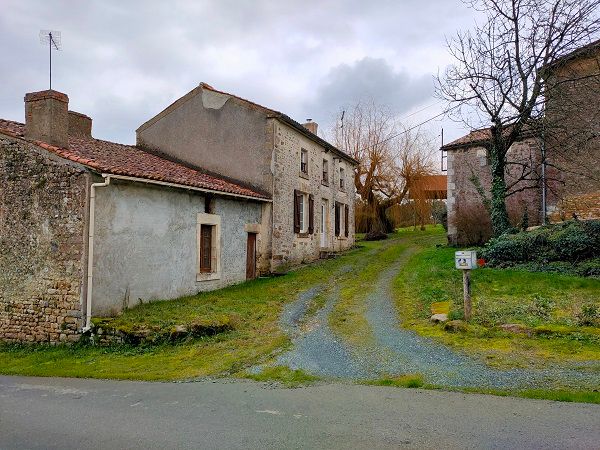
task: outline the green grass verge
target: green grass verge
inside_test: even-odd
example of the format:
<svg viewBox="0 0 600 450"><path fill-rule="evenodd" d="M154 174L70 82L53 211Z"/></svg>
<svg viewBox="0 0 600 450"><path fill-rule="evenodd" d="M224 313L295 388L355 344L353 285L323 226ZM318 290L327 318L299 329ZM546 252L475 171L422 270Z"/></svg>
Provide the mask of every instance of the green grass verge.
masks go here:
<svg viewBox="0 0 600 450"><path fill-rule="evenodd" d="M422 250L413 256L403 268L394 282L393 289L402 325L424 335L483 357L488 364L502 367L544 365L549 363L576 364L580 361L595 361L599 363L586 370L600 370L600 328L580 325L580 316L583 305L594 304L600 306L600 280L553 274L483 268L472 272L472 285L474 316L464 332L452 333L445 331L442 326L433 326L429 321L432 304L439 302L450 302L450 318L462 319L462 280L460 271L454 268L454 249L439 245L446 241L442 232L434 239L424 242ZM528 334L514 334L503 331L499 325L517 323L526 327Z"/></svg>
<svg viewBox="0 0 600 450"><path fill-rule="evenodd" d="M378 379L365 381L364 384L368 385L383 386L399 387L410 388L417 388L424 387L425 383L422 374L404 374L406 375L392 376L388 376Z"/></svg>
<svg viewBox="0 0 600 450"><path fill-rule="evenodd" d="M257 373L246 373L242 375L245 377L256 381L267 382L276 382L287 387L297 387L311 384L319 380L319 378L297 369L295 370L289 368L285 366L272 366L263 368L261 372Z"/></svg>
<svg viewBox="0 0 600 450"><path fill-rule="evenodd" d="M124 330L145 327L171 328L176 325L202 321L211 322L225 319L233 321L235 330L210 337L192 340L177 344L166 344L141 347L120 346L104 348L79 345L70 346L26 345L0 345L0 373L14 375L53 376L153 380L193 379L198 377L236 374L253 365L267 361L274 352L289 345L289 340L279 327L278 320L285 303L294 300L299 292L321 283L328 283L341 266L355 263L369 249L365 247L352 250L337 258L305 266L278 277L260 279L215 291L175 300L155 302L130 309L111 321L111 326Z"/></svg>

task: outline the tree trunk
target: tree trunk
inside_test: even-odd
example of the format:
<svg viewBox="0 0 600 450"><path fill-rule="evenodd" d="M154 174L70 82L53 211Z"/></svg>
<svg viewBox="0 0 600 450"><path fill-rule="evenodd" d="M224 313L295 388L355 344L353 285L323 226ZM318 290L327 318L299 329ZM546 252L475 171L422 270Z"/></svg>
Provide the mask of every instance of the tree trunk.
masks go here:
<svg viewBox="0 0 600 450"><path fill-rule="evenodd" d="M491 201L490 210L490 215L493 233L495 238L513 229L510 223L505 201L507 189L505 178L505 152L501 149L503 144L495 144L490 152L491 163L492 167Z"/></svg>

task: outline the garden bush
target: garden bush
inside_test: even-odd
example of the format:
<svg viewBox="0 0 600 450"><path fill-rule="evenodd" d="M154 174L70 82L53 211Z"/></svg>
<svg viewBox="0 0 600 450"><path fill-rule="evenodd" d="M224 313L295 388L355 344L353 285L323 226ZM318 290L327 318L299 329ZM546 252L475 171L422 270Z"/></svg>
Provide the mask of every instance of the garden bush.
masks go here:
<svg viewBox="0 0 600 450"><path fill-rule="evenodd" d="M513 234L506 234L490 240L481 251L481 256L486 260L486 264L495 267L515 267L527 270L569 273L585 276L600 276L600 220L584 222L573 220L564 223L545 226L530 231L526 231Z"/></svg>

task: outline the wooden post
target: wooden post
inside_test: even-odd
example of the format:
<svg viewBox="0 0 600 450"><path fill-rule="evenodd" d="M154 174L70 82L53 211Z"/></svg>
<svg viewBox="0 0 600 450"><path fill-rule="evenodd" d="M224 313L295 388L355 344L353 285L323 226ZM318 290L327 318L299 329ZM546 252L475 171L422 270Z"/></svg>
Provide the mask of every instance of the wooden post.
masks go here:
<svg viewBox="0 0 600 450"><path fill-rule="evenodd" d="M471 316L471 279L470 274L471 270L463 270L463 279L464 301L464 317L465 321L470 320Z"/></svg>

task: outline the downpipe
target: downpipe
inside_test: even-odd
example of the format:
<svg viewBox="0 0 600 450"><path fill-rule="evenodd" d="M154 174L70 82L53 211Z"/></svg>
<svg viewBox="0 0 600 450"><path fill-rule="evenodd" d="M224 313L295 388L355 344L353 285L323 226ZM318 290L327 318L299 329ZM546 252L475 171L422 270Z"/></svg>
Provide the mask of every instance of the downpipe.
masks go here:
<svg viewBox="0 0 600 450"><path fill-rule="evenodd" d="M90 187L89 219L88 234L88 250L87 273L86 311L86 318L85 325L82 330L83 334L91 329L92 307L93 281L93 267L94 245L95 219L95 210L96 188L109 186L111 177L103 174L104 182L92 183Z"/></svg>

